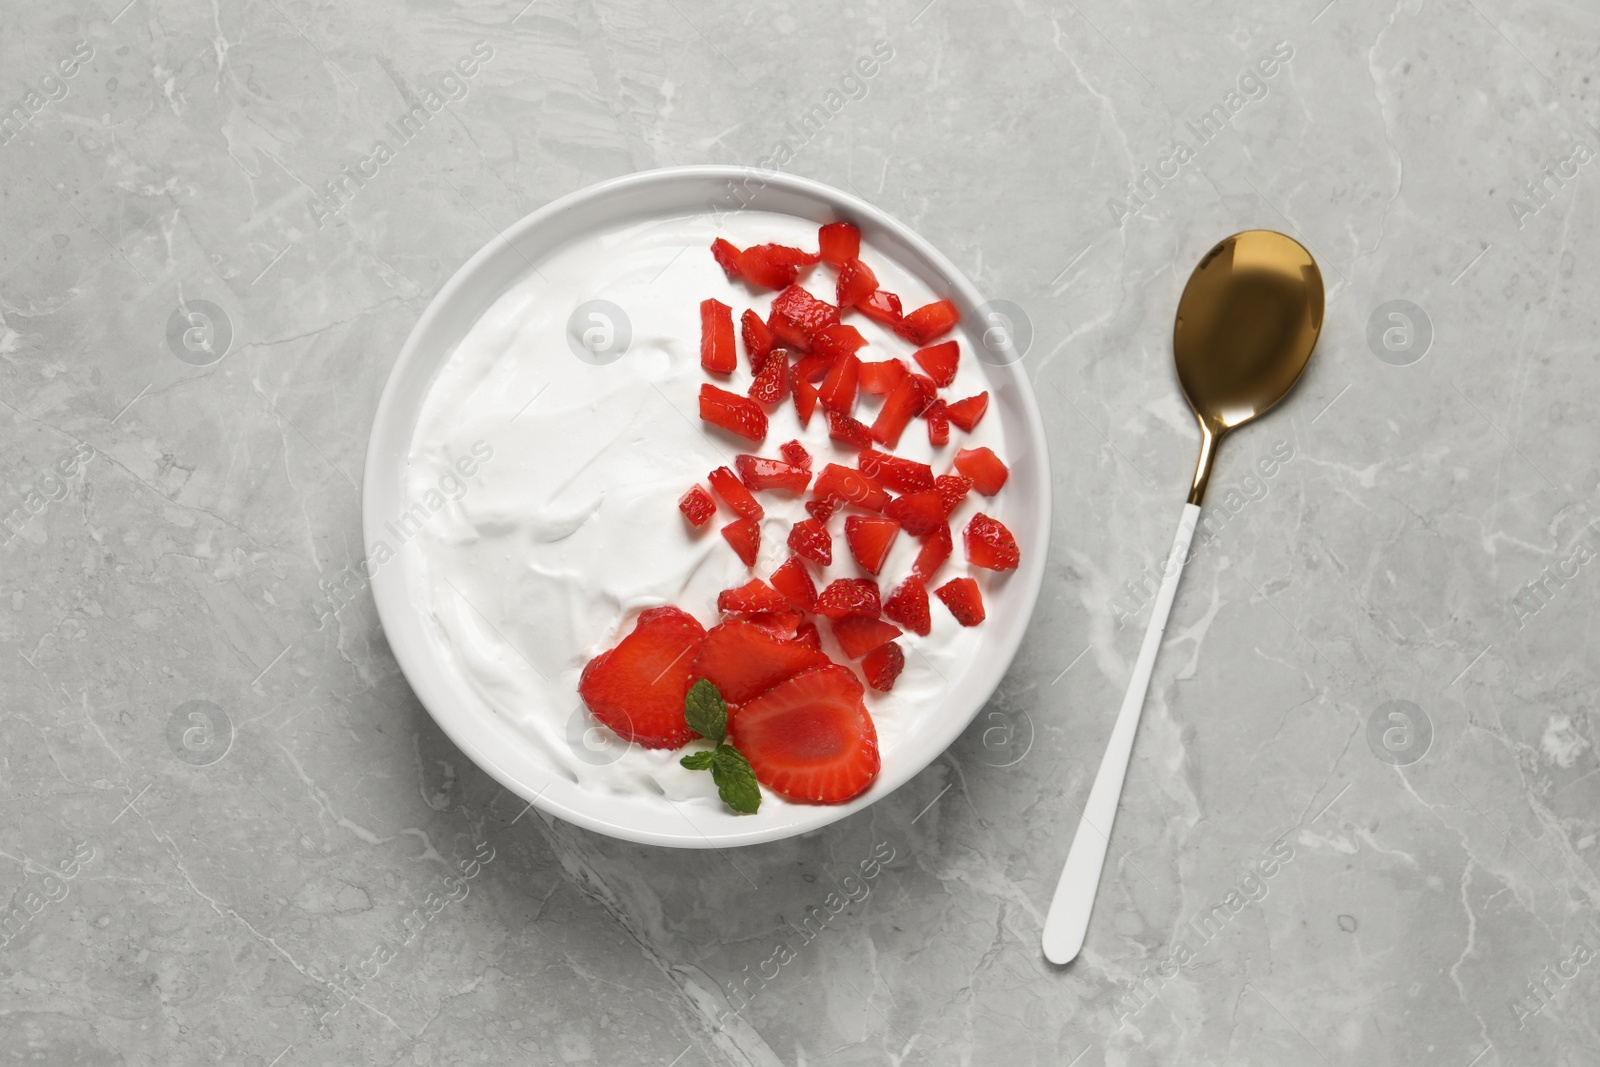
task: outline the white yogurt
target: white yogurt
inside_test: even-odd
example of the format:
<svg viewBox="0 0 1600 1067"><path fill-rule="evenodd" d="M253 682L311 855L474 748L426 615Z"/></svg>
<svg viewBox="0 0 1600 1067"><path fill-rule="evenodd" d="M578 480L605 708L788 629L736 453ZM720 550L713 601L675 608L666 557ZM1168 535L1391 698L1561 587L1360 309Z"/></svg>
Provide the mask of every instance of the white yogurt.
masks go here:
<svg viewBox="0 0 1600 1067"><path fill-rule="evenodd" d="M549 256L481 317L441 369L423 406L411 447L407 477L408 502L423 502L462 457L492 449L460 495L435 513L418 536L428 603L422 604L458 669L492 712L504 718L557 771L591 789L718 804L709 775L680 768L679 753L628 747L591 720L576 693L582 666L629 631L640 609L673 604L712 626L717 593L751 577L718 531L735 517L724 507L698 532L682 518L676 503L686 489L742 451L777 457L779 444L797 437L813 455L816 472L830 461L854 467L857 454L830 441L820 408L804 431L789 400L771 413L768 438L759 445L726 435L698 419L698 388L707 380L742 393L752 381L742 346L732 383L709 378L699 366L699 303L707 297L766 316L773 294L729 282L708 251L715 236L742 246L768 241L815 249L817 225L785 215L744 211L715 223L705 215L628 225L574 242ZM944 689L969 668L982 627L962 628L931 595L932 634L902 638L908 662L892 693L867 696L886 766ZM621 307L631 324L632 342L616 361L597 366L576 357L567 340L568 318L580 304L599 299ZM1006 458L994 410L971 436L953 427L950 444L934 453L921 420L912 420L895 453L948 471L958 448L984 443ZM787 557L786 536L807 498L768 492L757 494L766 512L756 573L765 578ZM939 297L886 257L864 247L862 256L909 310ZM955 551L934 584L972 572L987 592L986 573L967 570L960 531L987 500L974 491L952 519ZM847 317L869 340L862 359L909 358L913 347L859 315ZM907 573L921 542L902 533L879 578L884 598ZM988 387L965 338L959 374L944 396L955 400ZM817 583L861 575L844 542L842 517L834 516L834 564ZM834 271L820 263L801 283L832 303ZM881 399L863 394L856 415L870 425ZM828 653L845 664L824 620L819 620Z"/></svg>

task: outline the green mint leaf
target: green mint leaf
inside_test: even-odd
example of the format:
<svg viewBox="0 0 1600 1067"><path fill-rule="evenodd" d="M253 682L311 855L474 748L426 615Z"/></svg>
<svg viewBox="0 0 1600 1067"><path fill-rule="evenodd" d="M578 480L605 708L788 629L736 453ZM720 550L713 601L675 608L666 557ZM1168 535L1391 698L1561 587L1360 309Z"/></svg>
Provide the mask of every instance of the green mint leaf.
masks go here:
<svg viewBox="0 0 1600 1067"><path fill-rule="evenodd" d="M685 756L680 760L680 764L684 767L691 770L707 770L713 767L715 759L715 750L705 750L691 753Z"/></svg>
<svg viewBox="0 0 1600 1067"><path fill-rule="evenodd" d="M700 679L691 688L685 696L685 715L688 726L703 737L715 743L720 743L725 739L727 718L725 702L714 684L705 679Z"/></svg>
<svg viewBox="0 0 1600 1067"><path fill-rule="evenodd" d="M752 768L744 756L731 744L723 743L709 753L713 758L711 769L712 777L724 802L735 811L746 814L758 812L761 801L761 791Z"/></svg>

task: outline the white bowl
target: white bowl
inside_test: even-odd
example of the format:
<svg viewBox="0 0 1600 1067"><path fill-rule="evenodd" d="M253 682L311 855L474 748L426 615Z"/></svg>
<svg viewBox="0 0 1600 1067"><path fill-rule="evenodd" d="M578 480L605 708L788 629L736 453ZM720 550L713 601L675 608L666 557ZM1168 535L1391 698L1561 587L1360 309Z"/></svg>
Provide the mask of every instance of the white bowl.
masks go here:
<svg viewBox="0 0 1600 1067"><path fill-rule="evenodd" d="M920 772L957 738L993 693L1021 643L1042 582L1050 527L1050 477L1045 436L1033 391L1006 334L981 319L982 296L953 264L905 225L856 197L808 179L738 167L696 166L643 172L604 182L568 195L525 217L475 254L435 297L407 339L380 399L369 442L364 478L363 523L367 545L380 541L384 519L406 511L405 473L417 419L435 375L482 313L535 263L568 241L623 222L736 208L732 187L755 191L754 208L821 222L845 219L858 225L875 255L886 255L959 306L965 353L979 353L991 396L989 420L1001 419L1011 476L1006 489L1009 523L1024 551L1019 569L989 588L981 647L967 671L951 683L915 733L886 755L880 776L866 793L846 805L767 804L754 816L677 804L658 796L627 796L590 790L551 770L504 719L486 707L454 664L429 616L419 548L412 542L372 575L372 591L389 646L421 702L456 745L501 784L547 813L601 833L636 842L683 847L723 847L778 840L826 825L871 805ZM935 604L936 625L952 623Z"/></svg>

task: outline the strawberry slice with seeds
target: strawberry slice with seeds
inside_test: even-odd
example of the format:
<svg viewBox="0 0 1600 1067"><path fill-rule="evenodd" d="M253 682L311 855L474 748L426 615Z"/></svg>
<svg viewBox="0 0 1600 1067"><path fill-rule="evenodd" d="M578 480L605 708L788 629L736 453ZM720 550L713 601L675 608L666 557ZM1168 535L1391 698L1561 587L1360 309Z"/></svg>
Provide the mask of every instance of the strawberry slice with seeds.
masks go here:
<svg viewBox="0 0 1600 1067"><path fill-rule="evenodd" d="M966 432L971 432L983 417L987 409L989 396L987 390L975 395L946 405L946 413L950 422Z"/></svg>
<svg viewBox="0 0 1600 1067"><path fill-rule="evenodd" d="M940 389L952 384L958 368L959 358L959 344L952 340L916 351L913 357Z"/></svg>
<svg viewBox="0 0 1600 1067"><path fill-rule="evenodd" d="M873 516L851 515L846 519L845 528L846 540L852 555L861 567L871 574L878 575L900 530L899 524L892 519Z"/></svg>
<svg viewBox="0 0 1600 1067"><path fill-rule="evenodd" d="M926 407L932 397L932 381L922 375L908 374L886 398L871 429L872 437L892 449L897 445L900 437L912 418Z"/></svg>
<svg viewBox="0 0 1600 1067"><path fill-rule="evenodd" d="M813 338L820 330L839 324L839 308L817 298L799 285L789 285L773 301L769 321L777 320L798 331L806 340L805 348L809 349Z"/></svg>
<svg viewBox="0 0 1600 1067"><path fill-rule="evenodd" d="M807 620L800 623L797 628L796 641L818 651L822 651L822 643L820 633L814 622Z"/></svg>
<svg viewBox="0 0 1600 1067"><path fill-rule="evenodd" d="M818 352L811 352L805 354L795 365L796 373L805 378L808 382L819 383L825 378L835 362L831 357Z"/></svg>
<svg viewBox="0 0 1600 1067"><path fill-rule="evenodd" d="M905 580L883 604L884 615L920 636L927 636L931 629L931 621L928 594L924 582L914 575Z"/></svg>
<svg viewBox="0 0 1600 1067"><path fill-rule="evenodd" d="M859 449L870 447L873 442L873 438L869 429L865 425L849 415L829 408L827 414L829 425L829 437L848 447Z"/></svg>
<svg viewBox="0 0 1600 1067"><path fill-rule="evenodd" d="M765 612L785 612L791 610L790 602L782 593L758 578L754 578L743 585L733 589L723 590L718 597L717 605L720 612L730 615L752 615Z"/></svg>
<svg viewBox="0 0 1600 1067"><path fill-rule="evenodd" d="M907 375L907 368L898 358L873 362L862 361L859 372L861 390L872 395L884 396L890 394L893 390Z"/></svg>
<svg viewBox="0 0 1600 1067"><path fill-rule="evenodd" d="M721 499L740 517L757 520L764 518L764 508L751 494L746 486L733 471L724 466L716 469L709 474L708 479L712 488Z"/></svg>
<svg viewBox="0 0 1600 1067"><path fill-rule="evenodd" d="M772 636L787 642L799 641L799 628L806 622L805 617L801 612L790 610L779 612L764 612L748 616L747 621Z"/></svg>
<svg viewBox="0 0 1600 1067"><path fill-rule="evenodd" d="M796 412L802 428L807 427L819 401L819 395L815 387L801 372L801 364L795 364L790 371L790 381Z"/></svg>
<svg viewBox="0 0 1600 1067"><path fill-rule="evenodd" d="M817 598L817 590L813 579L800 558L792 556L774 572L770 580L773 587L784 596L793 608L806 612L814 611Z"/></svg>
<svg viewBox="0 0 1600 1067"><path fill-rule="evenodd" d="M974 488L984 495L992 497L998 493L1007 481L1009 472L1007 467L987 446L959 450L954 461L956 469L972 480Z"/></svg>
<svg viewBox="0 0 1600 1067"><path fill-rule="evenodd" d="M815 498L806 502L805 507L811 517L824 524L829 520L836 510L835 505L831 500Z"/></svg>
<svg viewBox="0 0 1600 1067"><path fill-rule="evenodd" d="M926 345L946 333L958 323L960 318L959 311L950 300L939 300L917 309L905 315L896 332L914 344Z"/></svg>
<svg viewBox="0 0 1600 1067"><path fill-rule="evenodd" d="M933 577L953 553L953 538L948 524L942 523L926 537L913 565L912 575L923 582L930 582Z"/></svg>
<svg viewBox="0 0 1600 1067"><path fill-rule="evenodd" d="M846 354L835 362L819 389L821 403L831 411L847 415L853 410L858 389L860 361L854 354Z"/></svg>
<svg viewBox="0 0 1600 1067"><path fill-rule="evenodd" d="M837 301L841 308L856 306L872 298L878 291L878 282L873 271L857 257L843 264L840 268L836 290ZM896 312L898 314L898 301L896 297Z"/></svg>
<svg viewBox="0 0 1600 1067"><path fill-rule="evenodd" d="M946 606L961 625L971 627L982 623L986 617L981 594L977 582L969 577L957 577L935 590L935 594Z"/></svg>
<svg viewBox="0 0 1600 1067"><path fill-rule="evenodd" d="M889 495L876 480L862 472L837 464L829 463L819 475L813 486L813 494L822 499L840 503L847 503L872 511L881 511L889 502Z"/></svg>
<svg viewBox="0 0 1600 1067"><path fill-rule="evenodd" d="M707 630L688 672L695 678L704 678L714 683L727 703L740 705L804 670L831 663L825 655L797 641L779 638L748 621L728 620Z"/></svg>
<svg viewBox="0 0 1600 1067"><path fill-rule="evenodd" d="M891 328L897 328L902 320L902 307L899 297L894 293L879 289L862 298L853 300L851 305L871 319Z"/></svg>
<svg viewBox="0 0 1600 1067"><path fill-rule="evenodd" d="M885 514L899 522L908 533L919 537L930 533L946 523L948 516L943 500L936 491L930 490L900 496L889 502L884 509Z"/></svg>
<svg viewBox="0 0 1600 1067"><path fill-rule="evenodd" d="M935 478L929 465L867 448L862 450L858 458L858 465L862 472L902 494L930 490L935 487Z"/></svg>
<svg viewBox="0 0 1600 1067"><path fill-rule="evenodd" d="M845 222L833 222L819 228L819 247L822 260L836 267L843 267L848 261L859 257L861 238L859 229L852 224Z"/></svg>
<svg viewBox="0 0 1600 1067"><path fill-rule="evenodd" d="M972 479L959 474L946 474L936 477L935 490L944 506L946 519L952 514L969 493L974 483Z"/></svg>
<svg viewBox="0 0 1600 1067"><path fill-rule="evenodd" d="M725 375L731 374L736 366L735 338L730 307L714 299L706 299L700 304L702 334L701 343L701 364L707 372Z"/></svg>
<svg viewBox="0 0 1600 1067"><path fill-rule="evenodd" d="M818 596L817 613L834 620L853 615L860 615L876 618L882 614L878 583L869 579L841 579L833 580Z"/></svg>
<svg viewBox="0 0 1600 1067"><path fill-rule="evenodd" d="M578 688L580 696L597 719L623 738L649 748L677 748L694 738L684 716L684 698L693 681L692 666L707 633L698 621L675 607L659 607L642 612L633 629L618 645L588 661L581 675Z"/></svg>
<svg viewBox="0 0 1600 1067"><path fill-rule="evenodd" d="M822 566L830 566L832 559L832 537L823 523L813 518L808 518L794 522L787 540L788 548L797 555L813 561Z"/></svg>
<svg viewBox="0 0 1600 1067"><path fill-rule="evenodd" d="M780 344L801 352L809 352L811 343L809 334L796 323L784 316L774 312L769 314L765 324L774 336L775 343Z"/></svg>
<svg viewBox="0 0 1600 1067"><path fill-rule="evenodd" d="M742 276L739 265L740 250L730 242L720 236L711 243L711 251L716 261L722 268L730 281L738 281Z"/></svg>
<svg viewBox="0 0 1600 1067"><path fill-rule="evenodd" d="M721 389L709 383L704 383L701 387L699 397L699 410L701 419L734 434L758 442L765 439L768 426L767 415L759 403L747 397Z"/></svg>
<svg viewBox="0 0 1600 1067"><path fill-rule="evenodd" d="M867 654L862 663L862 668L869 684L872 688L881 692L887 692L891 690L905 666L905 654L897 643L891 642L880 646Z"/></svg>
<svg viewBox="0 0 1600 1067"><path fill-rule="evenodd" d="M780 445L780 452L785 461L809 471L812 466L812 456L798 440L791 440Z"/></svg>
<svg viewBox="0 0 1600 1067"><path fill-rule="evenodd" d="M786 349L777 348L769 352L764 365L752 383L749 392L750 398L765 405L776 405L787 397L789 390L789 368Z"/></svg>
<svg viewBox="0 0 1600 1067"><path fill-rule="evenodd" d="M804 493L811 480L811 471L782 460L744 454L736 455L735 464L741 481L751 490L781 490L794 493Z"/></svg>
<svg viewBox="0 0 1600 1067"><path fill-rule="evenodd" d="M843 356L856 353L867 344L866 339L854 326L842 323L835 323L815 332L812 336L812 352L819 356L827 359L830 368Z"/></svg>
<svg viewBox="0 0 1600 1067"><path fill-rule="evenodd" d="M935 400L924 414L924 418L927 422L929 442L933 447L941 447L948 444L950 436L950 423L947 412L947 406L944 400Z"/></svg>
<svg viewBox="0 0 1600 1067"><path fill-rule="evenodd" d="M739 274L747 281L755 285L776 290L781 290L794 283L802 271L819 262L820 256L791 247L774 244L763 244L748 247L738 255Z"/></svg>
<svg viewBox="0 0 1600 1067"><path fill-rule="evenodd" d="M746 566L753 567L759 551L760 529L758 520L747 518L741 518L723 527L721 531L722 535Z"/></svg>
<svg viewBox="0 0 1600 1067"><path fill-rule="evenodd" d="M697 528L702 526L715 514L716 504L708 491L700 485L696 484L683 494L678 505L685 517Z"/></svg>
<svg viewBox="0 0 1600 1067"><path fill-rule="evenodd" d="M1015 570L1020 560L1020 553L1013 535L1002 523L982 513L977 513L965 528L963 536L968 561L975 566L997 571Z"/></svg>
<svg viewBox="0 0 1600 1067"><path fill-rule="evenodd" d="M750 367L753 373L759 373L766 363L774 344L774 338L764 322L754 310L748 309L740 316L741 335Z"/></svg>
<svg viewBox="0 0 1600 1067"><path fill-rule="evenodd" d="M813 803L843 803L863 793L876 778L882 766L874 725L864 703L864 689L851 670L838 665L828 665L798 674L743 705L729 723L729 738L749 762L758 781L775 793L794 801Z"/></svg>
<svg viewBox="0 0 1600 1067"><path fill-rule="evenodd" d="M878 619L864 616L848 616L832 621L832 629L836 639L849 659L859 659L875 649L901 636L903 632L898 627Z"/></svg>

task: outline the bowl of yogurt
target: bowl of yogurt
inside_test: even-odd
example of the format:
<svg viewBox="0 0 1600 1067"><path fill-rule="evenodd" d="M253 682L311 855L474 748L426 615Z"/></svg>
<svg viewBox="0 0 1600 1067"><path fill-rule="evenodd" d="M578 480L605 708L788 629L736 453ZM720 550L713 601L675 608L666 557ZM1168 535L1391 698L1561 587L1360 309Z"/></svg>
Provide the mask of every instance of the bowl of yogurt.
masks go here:
<svg viewBox="0 0 1600 1067"><path fill-rule="evenodd" d="M439 292L410 334L382 394L369 443L362 491L366 570L389 645L419 699L453 742L505 787L555 817L619 838L667 846L722 847L780 839L824 826L880 799L925 768L964 730L994 691L1019 646L1043 580L1050 521L1050 473L1041 417L1004 321L951 262L903 224L858 198L809 179L745 168L697 166L638 173L585 188L528 215L474 255ZM768 796L757 814L737 815L720 802L708 776L679 766L680 753L629 745L597 723L577 695L579 674L593 655L613 646L643 608L677 604L711 626L718 593L751 577L720 537L695 534L677 512L680 495L745 449L713 432L698 418L700 302L711 296L739 308L766 304L726 276L708 252L713 239L814 247L820 223L853 222L881 285L912 307L947 298L962 312L955 336L964 351L952 395L990 394L989 413L959 447L989 446L1010 465L1010 480L994 499L969 498L951 518L956 532L980 508L1006 523L1023 550L1017 570L980 576L988 620L972 629L938 616L930 636L909 641L906 667L892 691L869 698L883 763L872 788L846 805L808 805ZM854 464L817 418L805 429L787 403L773 413L767 445L797 438L822 463ZM767 499L758 574L767 574L787 555L782 532L805 514L802 500ZM913 427L896 453L947 470L956 445L935 450ZM871 359L910 354L890 330L860 322ZM903 536L891 552L884 575L904 573L917 544ZM855 573L842 551L822 579Z"/></svg>

